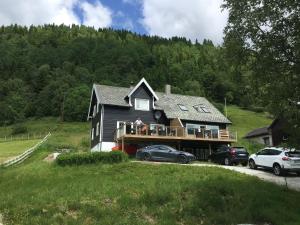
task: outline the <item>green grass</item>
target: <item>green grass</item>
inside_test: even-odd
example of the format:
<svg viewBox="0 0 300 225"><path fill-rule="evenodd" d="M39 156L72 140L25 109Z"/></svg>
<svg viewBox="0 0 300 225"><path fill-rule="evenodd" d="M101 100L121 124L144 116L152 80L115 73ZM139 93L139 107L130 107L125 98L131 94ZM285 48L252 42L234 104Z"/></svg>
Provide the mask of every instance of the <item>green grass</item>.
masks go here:
<svg viewBox="0 0 300 225"><path fill-rule="evenodd" d="M89 147L89 132L90 122L65 122L61 123L57 118L47 117L49 118L33 119L29 119L22 123L22 125L27 126L29 134L34 134L38 135L43 134L44 137L48 132L53 133L49 139L49 143L55 145L59 148L60 147L65 147L78 150L82 150L87 151ZM9 126L5 127L0 127L0 137L8 136L11 134L13 126Z"/></svg>
<svg viewBox="0 0 300 225"><path fill-rule="evenodd" d="M103 164L85 166L63 167L48 163L41 160L50 152L47 146L38 150L33 157L20 166L0 170L0 212L4 218L4 224L50 224L121 224L205 224L235 224L244 223L290 225L299 224L300 219L299 208L300 194L260 180L256 178L219 168L199 167L191 167L176 165L148 165L131 162L111 165Z"/></svg>
<svg viewBox="0 0 300 225"><path fill-rule="evenodd" d="M25 151L39 142L41 140L36 139L34 140L15 141L1 142L0 145L0 163L1 163L9 159L21 154Z"/></svg>
<svg viewBox="0 0 300 225"><path fill-rule="evenodd" d="M235 144L247 147L250 152L253 152L257 150L262 146L258 144L254 144L250 142L243 138L247 133L257 128L264 127L269 125L272 123L272 119L265 113L258 113L246 110L244 110L236 106L228 106L227 108L228 114L228 118L233 122L232 126L230 126L230 130L235 131L237 131L238 137L238 142Z"/></svg>

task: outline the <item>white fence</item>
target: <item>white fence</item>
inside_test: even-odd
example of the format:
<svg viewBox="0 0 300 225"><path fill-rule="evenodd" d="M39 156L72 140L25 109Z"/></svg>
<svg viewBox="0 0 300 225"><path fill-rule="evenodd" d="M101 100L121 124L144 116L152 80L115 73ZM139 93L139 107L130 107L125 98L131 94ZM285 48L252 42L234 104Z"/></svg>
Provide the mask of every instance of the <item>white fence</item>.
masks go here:
<svg viewBox="0 0 300 225"><path fill-rule="evenodd" d="M0 137L0 143L3 142L15 141L22 140L26 140L41 139L45 136L46 136L48 132L43 132L45 133L39 132L41 133L30 133L18 135L11 135Z"/></svg>
<svg viewBox="0 0 300 225"><path fill-rule="evenodd" d="M8 160L1 164L0 165L1 166L6 167L23 162L26 159L41 145L46 141L51 134L50 131L43 139L42 141L41 141L31 148L27 150L20 155L17 156L12 159Z"/></svg>

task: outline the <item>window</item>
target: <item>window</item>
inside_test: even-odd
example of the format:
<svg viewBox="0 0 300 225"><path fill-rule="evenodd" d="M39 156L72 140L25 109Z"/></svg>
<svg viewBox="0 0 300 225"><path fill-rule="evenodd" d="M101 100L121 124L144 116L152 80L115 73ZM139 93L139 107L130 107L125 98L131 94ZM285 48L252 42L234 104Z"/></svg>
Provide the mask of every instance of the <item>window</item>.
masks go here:
<svg viewBox="0 0 300 225"><path fill-rule="evenodd" d="M94 128L92 128L91 133L91 139L94 140Z"/></svg>
<svg viewBox="0 0 300 225"><path fill-rule="evenodd" d="M210 113L210 112L204 104L201 104L193 106L196 111L202 113Z"/></svg>
<svg viewBox="0 0 300 225"><path fill-rule="evenodd" d="M178 104L179 108L183 111L188 111L188 110L186 106L182 104Z"/></svg>
<svg viewBox="0 0 300 225"><path fill-rule="evenodd" d="M270 138L268 137L264 137L263 140L265 145L268 145L266 146L270 145Z"/></svg>
<svg viewBox="0 0 300 225"><path fill-rule="evenodd" d="M93 117L95 117L96 113L96 105L94 105L93 110Z"/></svg>
<svg viewBox="0 0 300 225"><path fill-rule="evenodd" d="M149 111L149 101L150 100L146 99L135 98L135 108L136 110Z"/></svg>
<svg viewBox="0 0 300 225"><path fill-rule="evenodd" d="M99 134L99 123L98 121L96 128L96 136L100 135Z"/></svg>

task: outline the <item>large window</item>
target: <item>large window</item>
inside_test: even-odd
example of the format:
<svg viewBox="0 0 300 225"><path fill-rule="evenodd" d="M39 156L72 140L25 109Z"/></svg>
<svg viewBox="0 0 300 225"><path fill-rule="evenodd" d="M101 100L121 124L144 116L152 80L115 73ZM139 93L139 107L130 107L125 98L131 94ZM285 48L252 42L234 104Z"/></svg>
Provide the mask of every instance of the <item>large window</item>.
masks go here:
<svg viewBox="0 0 300 225"><path fill-rule="evenodd" d="M210 125L192 124L188 124L187 122L186 126L187 132L189 135L195 135L201 137L207 137L214 138L218 138L219 128L219 126L215 125Z"/></svg>
<svg viewBox="0 0 300 225"><path fill-rule="evenodd" d="M146 99L135 98L135 108L136 110L149 111L149 101L150 100Z"/></svg>

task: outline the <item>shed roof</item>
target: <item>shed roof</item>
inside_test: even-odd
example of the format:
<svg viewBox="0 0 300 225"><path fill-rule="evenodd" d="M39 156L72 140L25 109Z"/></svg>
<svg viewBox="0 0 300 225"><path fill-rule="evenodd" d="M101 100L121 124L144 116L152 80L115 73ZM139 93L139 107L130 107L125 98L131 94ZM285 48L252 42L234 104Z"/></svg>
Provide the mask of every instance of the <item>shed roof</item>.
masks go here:
<svg viewBox="0 0 300 225"><path fill-rule="evenodd" d="M246 135L244 138L250 138L259 136L269 134L269 130L268 132L269 126L264 127L258 128L253 130L247 134Z"/></svg>

